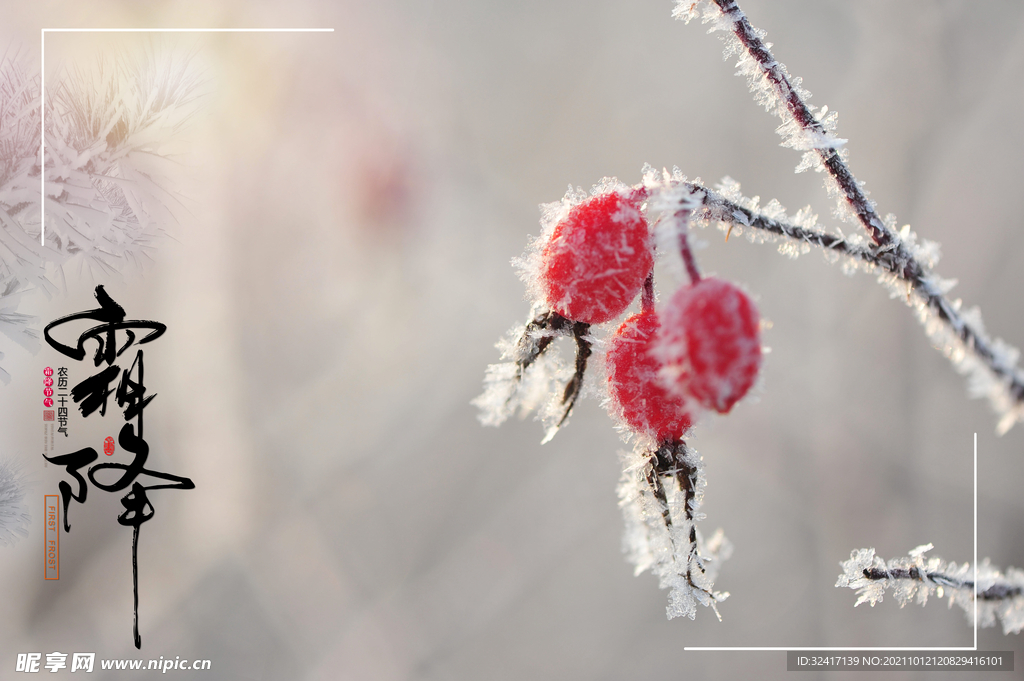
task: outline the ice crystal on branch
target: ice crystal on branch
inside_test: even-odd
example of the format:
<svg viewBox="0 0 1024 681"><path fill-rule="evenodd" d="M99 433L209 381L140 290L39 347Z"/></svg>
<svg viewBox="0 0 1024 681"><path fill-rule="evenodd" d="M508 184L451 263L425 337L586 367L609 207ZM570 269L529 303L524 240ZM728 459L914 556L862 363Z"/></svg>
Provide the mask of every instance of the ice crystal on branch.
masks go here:
<svg viewBox="0 0 1024 681"><path fill-rule="evenodd" d="M764 41L767 32L753 27L734 0L702 0L695 5L703 4L703 23L712 23L709 32L720 32L725 46L725 58L738 57L737 74L745 76L756 101L783 121L777 131L783 138L783 146L806 151L797 171L812 169L825 171L827 192L837 200L837 216L846 221L860 224L877 244L898 246L899 238L875 212L875 204L868 199L861 182L855 179L846 164L848 151L842 147L847 141L834 136L837 115L824 107L820 111L807 103L811 95L804 89L800 78L790 76L785 66L776 60L771 51L771 44ZM681 1L675 15L689 22L696 14L696 7Z"/></svg>
<svg viewBox="0 0 1024 681"><path fill-rule="evenodd" d="M866 603L872 606L882 601L885 591L890 588L901 608L912 601L924 606L931 595L942 598L948 595L950 608L954 603L965 611L969 623L973 624L976 593L977 602L978 626L993 627L999 620L1005 634L1018 633L1024 628L1024 571L1011 567L1004 573L992 567L987 560L978 565L975 585L975 571L966 563L959 565L923 555L934 547L930 543L916 548L906 557L892 559L887 562L875 555L874 549L861 549L853 551L850 559L841 563L843 570L835 586L857 590L858 598L854 606Z"/></svg>

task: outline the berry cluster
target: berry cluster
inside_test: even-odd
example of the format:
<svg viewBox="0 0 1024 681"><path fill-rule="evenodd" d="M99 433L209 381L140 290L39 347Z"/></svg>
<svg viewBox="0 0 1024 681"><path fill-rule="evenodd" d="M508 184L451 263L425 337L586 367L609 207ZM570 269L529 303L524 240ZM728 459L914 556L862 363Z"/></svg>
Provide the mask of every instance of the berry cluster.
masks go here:
<svg viewBox="0 0 1024 681"><path fill-rule="evenodd" d="M686 226L692 210L684 200L665 210L652 209L650 204L665 204L664 188L648 184L630 188L608 179L590 195L570 193L562 203L549 207L542 234L520 265L535 302L531 320L500 345L506 363L489 366L485 393L476 400L485 424L497 425L518 408L523 414L539 407L549 426L545 442L564 424L583 389L585 372L596 341L592 327L618 319L640 296L640 311L627 317L604 343L604 386L598 386L616 420L635 441L634 461L627 462L620 494L627 524L627 546L638 571L650 568L671 590L669 616L694 616L696 602L713 606L728 595L711 591L715 571L706 561L726 553L724 536L704 543L695 525L704 485L701 458L682 441L704 411L728 412L754 385L761 363L758 311L748 295L735 285L714 277L702 278L689 248ZM690 280L657 310L654 288L655 240L648 213L662 213L657 229L674 229ZM572 338L575 345L575 368L563 367L551 349L559 336Z"/></svg>
<svg viewBox="0 0 1024 681"><path fill-rule="evenodd" d="M533 256L524 267L538 302L532 321L517 331L515 343L505 354L514 360L514 371L503 373L513 384L504 388L505 407L515 399L525 372L546 353L557 336L572 336L576 345L575 371L563 389L549 435L566 421L583 386L583 375L592 352L591 326L608 322L622 315L643 289L641 311L627 318L610 339L606 356L607 392L611 409L628 430L654 445L681 440L704 409L726 413L747 393L756 380L761 360L758 311L747 294L733 284L713 277L701 278L693 263L684 232L679 240L690 263L690 284L679 289L660 312L654 309L653 280L654 240L645 212L649 191L645 187L631 188L615 184L597 189L595 194L570 204L552 223L534 246ZM487 408L486 394L477 403ZM500 417L488 419L493 424L504 419Z"/></svg>

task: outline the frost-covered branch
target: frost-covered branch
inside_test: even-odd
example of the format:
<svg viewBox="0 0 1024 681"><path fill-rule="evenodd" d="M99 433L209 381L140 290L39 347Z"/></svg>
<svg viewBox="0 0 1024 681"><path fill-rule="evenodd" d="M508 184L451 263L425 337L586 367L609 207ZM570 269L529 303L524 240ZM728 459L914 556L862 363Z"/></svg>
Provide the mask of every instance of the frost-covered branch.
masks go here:
<svg viewBox="0 0 1024 681"><path fill-rule="evenodd" d="M866 602L872 606L883 600L885 590L890 588L901 608L912 600L924 606L931 594L942 599L948 592L950 608L954 603L962 608L972 624L975 610L975 589L974 572L968 564L947 563L936 557L925 558L924 554L933 548L931 544L916 547L907 557L893 559L887 562L875 555L874 549L861 549L853 551L849 560L842 562L843 572L836 583L836 587L847 587L858 591L856 606ZM1005 634L1018 633L1024 628L1024 571L1011 567L1004 573L992 567L986 559L977 567L977 609L979 627L989 627L1001 622Z"/></svg>
<svg viewBox="0 0 1024 681"><path fill-rule="evenodd" d="M712 591L719 565L731 555L732 547L720 529L705 542L695 524L706 516L699 511L706 483L701 457L683 442L665 442L654 452L640 444L623 457L623 473L618 492L626 523L623 546L638 575L647 570L658 576L660 587L670 589L667 615L669 619L685 616L695 620L697 603L711 608L718 614L716 604L727 599L728 593Z"/></svg>
<svg viewBox="0 0 1024 681"><path fill-rule="evenodd" d="M899 245L898 235L886 226L877 213L873 202L868 199L860 183L853 175L846 164L846 150L842 148L846 141L834 135L837 114L806 104L812 95L802 87L802 79L790 76L785 66L776 60L770 50L771 44L764 41L766 31L753 28L735 0L714 0L705 7L703 22L713 24L709 32L723 32L726 58L738 54L738 74L746 76L757 101L783 121L777 132L784 138L783 145L806 152L798 171L813 168L826 171L834 184L829 190L839 198L841 214L856 219L879 246ZM695 17L698 3L681 0L672 15L688 22Z"/></svg>
<svg viewBox="0 0 1024 681"><path fill-rule="evenodd" d="M789 241L778 249L794 258L814 246L822 249L830 263L843 259L844 271L852 272L858 269L878 275L878 280L889 288L893 296L903 298L915 311L933 345L943 353L960 373L969 375L969 391L972 397L987 397L1000 418L997 430L1003 434L1024 416L1024 372L1017 365L1019 351L998 338L990 338L986 332L978 308L963 310L961 300L950 301L945 295L957 282L938 277L932 269L939 259L938 244L921 239L906 226L899 232L899 245L880 245L866 241L858 235L831 234L820 229L808 206L791 219L777 200L760 209L756 199L745 198L739 192L739 185L731 181L724 182L719 193L697 182L689 182L680 174L659 174L648 166L644 170L644 184L660 211L672 210L672 201L681 202L703 223L718 222L734 232L745 227L763 233L762 241L772 241L781 236ZM888 230L896 234L894 218L888 216ZM752 232L747 237L758 240Z"/></svg>

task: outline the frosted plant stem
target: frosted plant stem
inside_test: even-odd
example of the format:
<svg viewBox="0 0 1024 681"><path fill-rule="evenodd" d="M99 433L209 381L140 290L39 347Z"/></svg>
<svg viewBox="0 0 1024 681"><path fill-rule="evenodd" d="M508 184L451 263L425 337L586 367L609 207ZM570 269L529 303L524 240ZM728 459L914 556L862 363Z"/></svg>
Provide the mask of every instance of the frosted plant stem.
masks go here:
<svg viewBox="0 0 1024 681"><path fill-rule="evenodd" d="M580 393L588 360L592 353L592 345L589 338L590 325L583 322L575 321L572 325L572 333L575 343L575 372L567 384L563 393L562 402L564 406L564 412L554 428L560 428L566 421Z"/></svg>
<svg viewBox="0 0 1024 681"><path fill-rule="evenodd" d="M862 246L851 243L841 236L798 226L782 220L771 218L749 209L699 184L683 182L684 186L703 207L702 219L738 224L845 255L888 273L907 283L913 293L959 342L964 352L973 354L1004 387L1017 410L1024 409L1024 376L1015 363L997 351L993 342L985 333L961 313L958 304L952 304L936 285L933 273L913 256L901 243L898 247L872 245ZM1013 421L1004 421L1000 426L1000 431L1005 432ZM946 349L946 354L952 358L958 354Z"/></svg>
<svg viewBox="0 0 1024 681"><path fill-rule="evenodd" d="M828 139L829 133L813 114L789 79L781 63L776 60L767 46L734 0L713 0L721 11L732 23L732 30L750 56L760 67L797 125L803 130L820 139ZM899 238L886 227L842 158L837 146L818 147L816 151L827 171L837 183L845 200L853 210L858 220L877 245L883 246L899 244Z"/></svg>
<svg viewBox="0 0 1024 681"><path fill-rule="evenodd" d="M863 574L866 579L874 581L883 580L910 580L922 582L931 582L944 587L974 591L974 583L971 579L962 580L938 571L930 572L916 567L885 569L875 567L863 570ZM978 593L978 598L983 601L997 601L1019 597L1024 591L1021 586L1003 582L991 585L983 591Z"/></svg>
<svg viewBox="0 0 1024 681"><path fill-rule="evenodd" d="M534 317L525 328L517 344L517 354L515 384L519 384L522 380L524 372L546 351L557 335L572 336L576 345L575 371L564 389L562 399L563 412L549 433L549 437L565 423L580 393L588 359L592 353L592 345L589 338L590 325L583 322L569 320L553 310Z"/></svg>
<svg viewBox="0 0 1024 681"><path fill-rule="evenodd" d="M515 379L516 383L521 381L524 373L547 349L557 336L567 334L572 322L553 311L547 311L536 316L525 326L516 346L516 368Z"/></svg>

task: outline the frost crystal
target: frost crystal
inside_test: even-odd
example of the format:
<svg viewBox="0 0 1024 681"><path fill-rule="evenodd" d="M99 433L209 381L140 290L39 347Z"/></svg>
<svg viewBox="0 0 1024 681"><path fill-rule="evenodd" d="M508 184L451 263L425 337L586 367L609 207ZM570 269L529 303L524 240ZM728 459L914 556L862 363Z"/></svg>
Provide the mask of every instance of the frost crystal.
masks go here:
<svg viewBox="0 0 1024 681"><path fill-rule="evenodd" d="M916 547L907 557L893 559L887 562L875 555L874 549L861 549L852 551L850 559L841 563L842 571L835 586L852 588L859 594L855 606L865 602L872 606L881 601L886 590L890 588L901 608L912 600L924 606L931 594L941 598L948 594L950 608L954 603L964 610L970 625L974 624L975 596L977 592L978 626L991 627L998 621L1002 623L1004 634L1019 633L1024 627L1024 571L1010 567L1005 574L994 568L985 560L977 567L977 589L974 580L974 572L968 564L947 563L938 558L926 558L924 554L933 548L931 544Z"/></svg>

